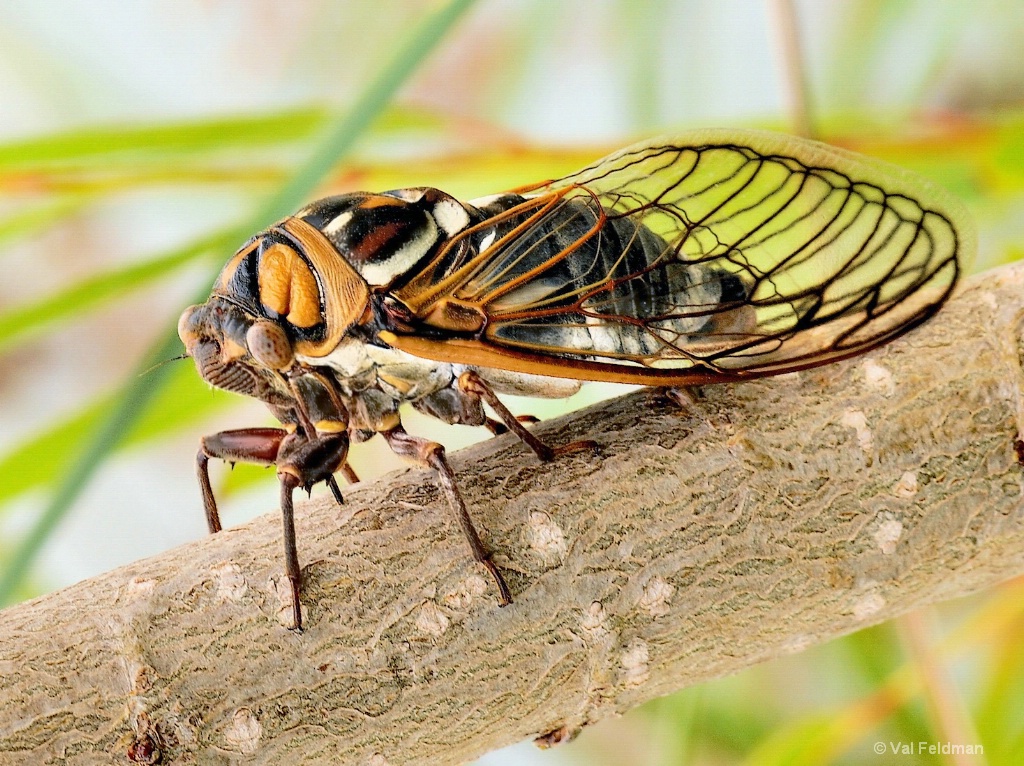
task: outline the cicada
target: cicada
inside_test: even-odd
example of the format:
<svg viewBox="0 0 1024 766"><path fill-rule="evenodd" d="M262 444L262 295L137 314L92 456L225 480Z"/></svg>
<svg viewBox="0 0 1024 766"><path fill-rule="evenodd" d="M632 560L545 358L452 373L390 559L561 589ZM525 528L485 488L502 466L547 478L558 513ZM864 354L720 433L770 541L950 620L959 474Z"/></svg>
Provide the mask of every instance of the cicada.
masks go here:
<svg viewBox="0 0 1024 766"><path fill-rule="evenodd" d="M209 458L275 465L280 479L287 577L291 583L294 627L301 628L300 573L293 521L293 490L326 482L341 500L334 473L354 476L346 463L350 444L380 434L396 453L433 468L475 557L492 574L502 605L512 602L510 591L473 526L441 444L404 431L399 407L405 403L444 422L513 431L544 461L589 443L552 448L542 442L498 400L501 393L565 398L587 380L674 387L737 381L801 370L866 352L907 332L933 315L948 298L971 260L975 233L962 207L950 194L903 169L812 141L763 132L708 130L653 140L628 147L562 179L466 202L427 186L322 198L253 237L226 263L206 303L185 310L178 333L206 382L265 402L282 427L224 431L201 440L197 470L210 531L221 528L207 467Z"/></svg>

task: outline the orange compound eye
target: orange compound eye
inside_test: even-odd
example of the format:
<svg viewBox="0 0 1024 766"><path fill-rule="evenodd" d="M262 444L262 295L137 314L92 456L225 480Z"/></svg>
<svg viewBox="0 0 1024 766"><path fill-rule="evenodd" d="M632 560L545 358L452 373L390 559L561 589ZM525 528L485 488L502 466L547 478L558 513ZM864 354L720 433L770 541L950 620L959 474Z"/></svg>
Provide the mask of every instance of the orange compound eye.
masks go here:
<svg viewBox="0 0 1024 766"><path fill-rule="evenodd" d="M284 329L279 325L269 321L262 320L254 323L246 333L246 341L250 355L257 361L267 367L274 370L283 370L290 366L294 359L294 353L290 342Z"/></svg>

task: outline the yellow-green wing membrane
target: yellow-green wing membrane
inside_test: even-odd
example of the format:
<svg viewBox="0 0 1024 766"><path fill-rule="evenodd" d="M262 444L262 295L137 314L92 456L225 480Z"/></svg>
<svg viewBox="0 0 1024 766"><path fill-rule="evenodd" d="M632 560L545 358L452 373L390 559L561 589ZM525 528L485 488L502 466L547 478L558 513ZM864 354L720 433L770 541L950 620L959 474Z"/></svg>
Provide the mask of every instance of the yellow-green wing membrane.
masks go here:
<svg viewBox="0 0 1024 766"><path fill-rule="evenodd" d="M615 366L615 380L627 369L688 382L773 374L820 364L862 352L900 335L931 316L946 299L972 259L975 233L960 203L937 186L901 168L811 141L764 132L707 130L650 141L624 149L575 174L530 191L495 202L494 225L473 231L482 249L431 275L436 284L447 281L446 296L479 309L488 324L476 341L525 359L541 360L547 375L558 360L595 372L571 377L604 377L599 370Z"/></svg>

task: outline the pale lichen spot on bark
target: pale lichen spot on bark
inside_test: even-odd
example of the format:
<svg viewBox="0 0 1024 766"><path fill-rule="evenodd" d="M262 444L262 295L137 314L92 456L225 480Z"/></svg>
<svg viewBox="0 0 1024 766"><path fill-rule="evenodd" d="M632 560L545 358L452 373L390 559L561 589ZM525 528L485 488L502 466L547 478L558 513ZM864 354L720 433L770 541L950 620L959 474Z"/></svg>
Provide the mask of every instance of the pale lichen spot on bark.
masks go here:
<svg viewBox="0 0 1024 766"><path fill-rule="evenodd" d="M640 599L640 607L656 618L665 615L670 611L669 604L674 594L676 589L662 577L654 576L646 585Z"/></svg>
<svg viewBox="0 0 1024 766"><path fill-rule="evenodd" d="M914 496L918 490L918 482L916 472L910 471L906 471L901 476L899 480L892 486L892 492L895 496L906 499Z"/></svg>
<svg viewBox="0 0 1024 766"><path fill-rule="evenodd" d="M125 595L131 599L144 598L150 596L156 585L156 580L138 577L132 577L126 584L124 590Z"/></svg>
<svg viewBox="0 0 1024 766"><path fill-rule="evenodd" d="M415 620L415 625L418 630L422 632L436 637L444 634L447 630L450 624L450 620L445 615L434 601L430 600L422 604L417 613Z"/></svg>
<svg viewBox="0 0 1024 766"><path fill-rule="evenodd" d="M581 623L581 627L584 633L591 638L599 638L605 635L609 632L607 626L607 615L602 604L598 601L594 601L584 614Z"/></svg>
<svg viewBox="0 0 1024 766"><path fill-rule="evenodd" d="M237 709L224 731L224 736L229 748L247 755L256 752L262 733L262 727L253 711L245 707Z"/></svg>
<svg viewBox="0 0 1024 766"><path fill-rule="evenodd" d="M564 534L561 528L547 513L536 511L531 513L526 532L529 544L534 553L547 565L556 565L562 562L567 551L567 546Z"/></svg>
<svg viewBox="0 0 1024 766"><path fill-rule="evenodd" d="M862 620L869 618L879 612L886 604L885 598L875 590L867 589L853 605L852 612L855 618Z"/></svg>
<svg viewBox="0 0 1024 766"><path fill-rule="evenodd" d="M474 600L487 593L487 582L481 577L477 575L471 575L458 584L456 588L442 596L442 600L447 608L459 611L466 611Z"/></svg>
<svg viewBox="0 0 1024 766"><path fill-rule="evenodd" d="M891 397L895 392L895 381L890 370L871 359L867 359L863 364L863 369L866 383L868 387L879 391L885 397Z"/></svg>
<svg viewBox="0 0 1024 766"><path fill-rule="evenodd" d="M903 526L902 522L894 518L890 514L885 514L878 528L873 535L876 543L879 547L883 554L890 555L894 553L903 531Z"/></svg>
<svg viewBox="0 0 1024 766"><path fill-rule="evenodd" d="M239 566L231 562L223 562L210 567L216 587L216 597L223 601L239 601L248 593L248 584Z"/></svg>
<svg viewBox="0 0 1024 766"><path fill-rule="evenodd" d="M870 456L873 450L873 436L871 431L867 424L867 418L862 410L850 410L844 411L841 421L842 425L853 429L856 433L856 437L861 450Z"/></svg>
<svg viewBox="0 0 1024 766"><path fill-rule="evenodd" d="M620 660L623 671L623 682L628 686L637 686L643 684L649 678L649 648L647 642L639 638L633 638L623 651Z"/></svg>

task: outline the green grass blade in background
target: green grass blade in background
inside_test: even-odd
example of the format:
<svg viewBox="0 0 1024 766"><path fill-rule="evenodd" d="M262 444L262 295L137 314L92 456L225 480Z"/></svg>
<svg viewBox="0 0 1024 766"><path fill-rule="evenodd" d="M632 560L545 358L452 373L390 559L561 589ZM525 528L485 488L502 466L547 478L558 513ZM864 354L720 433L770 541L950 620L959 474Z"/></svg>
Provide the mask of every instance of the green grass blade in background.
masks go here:
<svg viewBox="0 0 1024 766"><path fill-rule="evenodd" d="M252 232L297 208L352 146L357 138L385 108L400 87L476 0L453 0L424 20L390 63L370 85L346 115L335 120L294 178L260 208L251 228ZM119 396L116 404L61 482L43 513L19 546L0 582L0 606L7 604L49 535L68 511L92 476L128 430L133 426L168 374L167 369L159 369L145 377L133 376ZM165 336L147 356L139 371L143 371L179 352L181 346L175 332Z"/></svg>
<svg viewBox="0 0 1024 766"><path fill-rule="evenodd" d="M53 530L63 518L84 487L146 405L158 393L159 383L170 373L170 368L166 365L156 368L148 378L133 378L118 397L111 410L106 412L99 427L93 430L82 444L83 448L69 470L64 475L50 501L25 538L21 540L0 580L0 605L6 605L26 574L33 560ZM143 364L143 371L176 354L181 345L176 338L168 337L150 352Z"/></svg>
<svg viewBox="0 0 1024 766"><path fill-rule="evenodd" d="M327 123L328 114L321 108L307 107L301 109L265 115L190 121L132 128L95 128L72 131L0 145L0 173L58 163L90 161L94 166L109 163L118 155L132 155L133 162L164 154L203 153L224 149L236 150L248 146L261 146L307 140Z"/></svg>
<svg viewBox="0 0 1024 766"><path fill-rule="evenodd" d="M474 4L477 0L452 0L446 6L426 19L402 48L394 60L381 73L341 120L335 122L304 165L265 205L258 216L256 230L293 211L305 200L339 159L349 152L356 140L383 111L405 81L409 78L461 16Z"/></svg>
<svg viewBox="0 0 1024 766"><path fill-rule="evenodd" d="M81 211L93 199L88 195L65 195L43 203L26 207L0 221L0 245L23 237L29 236Z"/></svg>
<svg viewBox="0 0 1024 766"><path fill-rule="evenodd" d="M0 182L27 173L41 173L68 167L87 167L93 170L109 168L113 163L128 162L134 165L165 161L167 157L203 156L218 152L265 148L279 145L307 143L330 125L330 113L321 106L306 106L301 108L262 114L176 122L146 126L78 129L36 138L0 144ZM435 128L443 122L438 116L420 109L393 107L380 115L374 129L386 133Z"/></svg>
<svg viewBox="0 0 1024 766"><path fill-rule="evenodd" d="M56 482L70 467L88 436L100 429L104 418L117 406L117 396L108 394L93 400L74 413L55 422L0 458L0 475L5 479L0 485L0 518L9 508L9 501L23 494ZM134 425L116 445L115 449L149 442L202 421L212 413L230 406L238 401L233 395L216 391L199 378L190 362L184 360L170 364L167 368L170 373L156 394L151 406L135 420ZM144 374L148 377L163 368L159 367Z"/></svg>

